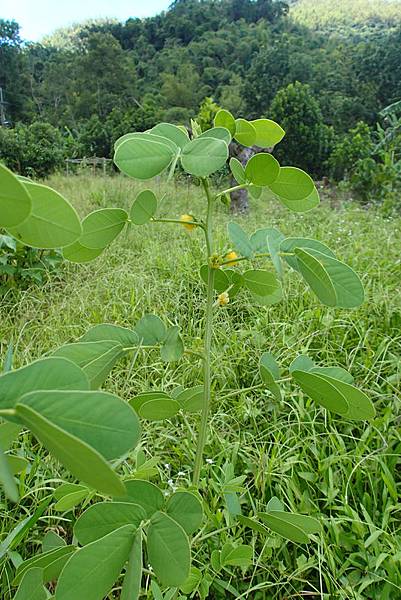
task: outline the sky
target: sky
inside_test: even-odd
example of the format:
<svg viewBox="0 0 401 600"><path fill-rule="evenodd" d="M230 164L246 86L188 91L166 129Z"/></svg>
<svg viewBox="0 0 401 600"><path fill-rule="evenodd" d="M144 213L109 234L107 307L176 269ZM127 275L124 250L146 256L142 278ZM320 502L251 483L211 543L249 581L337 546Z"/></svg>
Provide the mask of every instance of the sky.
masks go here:
<svg viewBox="0 0 401 600"><path fill-rule="evenodd" d="M50 34L56 29L86 20L104 17L110 17L125 20L130 17L141 17L152 16L168 8L172 0L57 0L0 0L0 18L17 21L21 27L21 37L26 40L33 41L38 41L44 36Z"/></svg>

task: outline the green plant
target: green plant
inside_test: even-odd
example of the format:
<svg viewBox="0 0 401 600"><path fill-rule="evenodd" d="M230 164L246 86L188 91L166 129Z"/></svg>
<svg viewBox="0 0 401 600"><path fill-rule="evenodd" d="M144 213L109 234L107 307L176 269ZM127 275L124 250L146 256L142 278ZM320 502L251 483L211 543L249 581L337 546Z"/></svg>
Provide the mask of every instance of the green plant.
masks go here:
<svg viewBox="0 0 401 600"><path fill-rule="evenodd" d="M92 328L78 340L58 348L52 354L18 370L10 371L10 359L0 380L0 415L4 420L0 442L6 452L0 455L0 475L8 498L17 502L18 492L13 474L15 457L6 450L22 426L29 429L80 483L65 484L56 490L57 508L66 510L83 502L86 509L74 525L75 543L67 547L55 538L46 541L47 551L19 564L14 582L19 584L16 599L32 598L34 588L38 598L46 598L44 583L58 579L55 600L72 600L79 597L102 600L127 564L121 598L136 598L140 595L143 557L142 541L146 540L146 557L161 585L170 589L163 596L171 599L196 593L206 599L210 581L190 565L190 546L188 536L198 529L203 517L199 492L209 483L202 479L203 454L208 431L213 375L211 359L214 314L239 293L246 292L257 306L270 306L281 301L283 267L287 265L299 274L324 305L351 309L362 304L365 294L356 272L337 259L325 243L305 238L286 238L276 228L259 229L250 236L236 223L228 224L229 246L217 247L214 234L214 216L217 202L226 198L231 189L213 193L207 178L226 164L231 137L243 145L267 147L279 143L285 132L269 119L237 120L227 111L217 113L214 127L190 140L186 130L163 122L147 133L126 133L115 145L115 163L128 176L145 181L168 169L171 177L178 162L186 172L199 179L205 193L206 209L202 218L189 214L167 218L157 218L158 199L152 190L144 190L136 196L129 213L110 207L92 212L81 223L72 207L62 196L47 187L20 179L1 166L0 225L16 238L33 247L61 248L65 259L82 264L99 256L126 226L162 223L184 227L189 233L198 231L204 236L205 256L199 275L207 287L204 326L204 349L187 348L177 325L166 326L156 315L144 315L132 329L103 323ZM137 478L121 477L118 472L140 440L139 418L149 422L170 418L188 413L201 413L191 490L178 490L165 501L162 490L137 475L147 471L140 451L135 452ZM184 358L203 362L204 384L193 388L176 388L172 393L156 390L139 393L127 403L115 395L99 390L116 362L129 354L159 347L161 360L171 364ZM316 403L348 420L371 420L376 412L370 399L353 385L353 377L341 367L322 367L306 356L299 356L288 368L288 376ZM239 188L246 187L258 197L265 188L291 210L302 213L317 206L320 200L311 178L298 168L282 167L272 155L261 153L251 158L245 168L233 159L229 164ZM323 530L317 518L287 511L279 498L271 498L263 512L242 516L237 494L244 481L226 461L222 488L233 518L267 540L271 530L295 543L307 543ZM246 567L252 558L253 548L233 537L209 557L216 574L231 566ZM264 352L259 360L260 382L255 388L266 388L280 402L282 372L271 352ZM2 543L7 552L23 538L28 524L24 524ZM163 597L157 582L152 582L153 597ZM46 510L50 498L43 503L36 519ZM208 518L214 519L213 512L207 507ZM250 269L239 268L250 262ZM266 260L273 268L264 268Z"/></svg>

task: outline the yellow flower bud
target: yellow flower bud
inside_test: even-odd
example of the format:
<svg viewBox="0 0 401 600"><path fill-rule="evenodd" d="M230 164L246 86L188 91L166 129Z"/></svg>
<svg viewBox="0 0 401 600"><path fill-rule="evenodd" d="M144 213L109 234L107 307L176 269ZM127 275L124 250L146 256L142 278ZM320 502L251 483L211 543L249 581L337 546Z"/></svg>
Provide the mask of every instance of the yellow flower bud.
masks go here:
<svg viewBox="0 0 401 600"><path fill-rule="evenodd" d="M180 221L183 225L183 227L189 231L191 231L197 226L191 223L192 222L196 220L193 216L193 215L188 214L184 214L180 216Z"/></svg>
<svg viewBox="0 0 401 600"><path fill-rule="evenodd" d="M236 260L238 257L237 253L234 251L230 251L224 256L224 260L230 262L226 262L226 265L229 266L234 266L238 265L238 262Z"/></svg>
<svg viewBox="0 0 401 600"><path fill-rule="evenodd" d="M229 304L230 300L229 295L227 292L224 292L218 296L217 301L218 306L225 306Z"/></svg>

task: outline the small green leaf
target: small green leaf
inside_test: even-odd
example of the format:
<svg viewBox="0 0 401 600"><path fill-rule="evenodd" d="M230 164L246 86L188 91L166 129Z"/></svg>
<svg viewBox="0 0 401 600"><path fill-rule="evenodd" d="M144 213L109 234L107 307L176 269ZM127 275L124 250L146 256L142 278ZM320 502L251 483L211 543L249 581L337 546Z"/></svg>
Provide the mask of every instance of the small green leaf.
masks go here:
<svg viewBox="0 0 401 600"><path fill-rule="evenodd" d="M144 509L147 519L151 518L153 514L162 509L164 505L164 497L162 491L155 485L148 481L137 479L125 480L126 495L115 499L121 502L131 502L140 506Z"/></svg>
<svg viewBox="0 0 401 600"><path fill-rule="evenodd" d="M251 147L255 145L257 136L255 127L248 121L244 119L236 119L236 130L234 138L242 145L247 147Z"/></svg>
<svg viewBox="0 0 401 600"><path fill-rule="evenodd" d="M73 493L82 492L89 494L89 489L85 486L77 484L69 483L63 483L55 489L54 494L55 499L60 500L69 495Z"/></svg>
<svg viewBox="0 0 401 600"><path fill-rule="evenodd" d="M294 359L290 365L289 370L290 374L291 374L295 371L299 370L300 371L310 371L316 366L312 359L305 355L301 355Z"/></svg>
<svg viewBox="0 0 401 600"><path fill-rule="evenodd" d="M72 510L75 506L79 505L82 501L86 499L88 495L88 489L83 487L83 490L72 492L63 496L54 506L54 510L61 512L66 512ZM81 485L76 487L82 487Z"/></svg>
<svg viewBox="0 0 401 600"><path fill-rule="evenodd" d="M187 145L190 140L187 132L175 125L168 123L160 123L154 127L150 131L150 133L166 138L172 141L177 146L182 149Z"/></svg>
<svg viewBox="0 0 401 600"><path fill-rule="evenodd" d="M274 511L284 511L284 509L283 505L279 499L275 496L273 496L269 501L267 505L267 512Z"/></svg>
<svg viewBox="0 0 401 600"><path fill-rule="evenodd" d="M269 187L273 193L287 201L295 201L302 200L311 195L314 189L314 183L310 176L302 170L295 167L281 167L278 177Z"/></svg>
<svg viewBox="0 0 401 600"><path fill-rule="evenodd" d="M138 410L138 413L141 418L154 421L159 421L172 418L179 412L180 406L176 400L169 398L158 398L156 399L149 400L143 403Z"/></svg>
<svg viewBox="0 0 401 600"><path fill-rule="evenodd" d="M142 393L129 400L129 403L136 412L138 413L142 405L151 400L158 400L171 399L170 395L162 391L156 390L155 391L145 392Z"/></svg>
<svg viewBox="0 0 401 600"><path fill-rule="evenodd" d="M225 164L228 158L228 147L226 143L220 139L208 137L200 137L191 141L183 150L181 160L183 169L188 173L202 178L207 177L222 168Z"/></svg>
<svg viewBox="0 0 401 600"><path fill-rule="evenodd" d="M111 393L96 391L37 391L24 395L19 401L19 406L29 407L52 424L85 442L109 460L121 457L136 446L140 437L140 426L137 416L128 403Z"/></svg>
<svg viewBox="0 0 401 600"><path fill-rule="evenodd" d="M46 531L46 533L42 541L42 552L45 553L58 548L67 546L65 540L52 530Z"/></svg>
<svg viewBox="0 0 401 600"><path fill-rule="evenodd" d="M148 223L153 216L156 212L158 203L155 194L150 190L144 190L138 194L132 205L130 213L130 217L132 222L136 225L142 225Z"/></svg>
<svg viewBox="0 0 401 600"><path fill-rule="evenodd" d="M273 355L267 352L262 355L260 360L259 369L262 381L266 386L272 393L278 401L282 401L282 395L279 386L274 382L280 378L280 369Z"/></svg>
<svg viewBox="0 0 401 600"><path fill-rule="evenodd" d="M67 389L76 390L89 390L89 382L84 372L75 364L69 360L62 358L51 357L38 360L22 368L12 371L0 376L0 408L4 409L13 408L18 400L27 393L37 390L50 390L54 389L63 390Z"/></svg>
<svg viewBox="0 0 401 600"><path fill-rule="evenodd" d="M232 137L234 137L236 130L236 124L235 119L232 114L228 110L220 109L217 113L214 119L214 127L223 127L229 130Z"/></svg>
<svg viewBox="0 0 401 600"><path fill-rule="evenodd" d="M274 273L262 270L255 270L247 270L243 275L244 277L244 285L251 292L257 296L269 296L275 293L279 287L279 283Z"/></svg>
<svg viewBox="0 0 401 600"><path fill-rule="evenodd" d="M197 590L202 580L202 573L199 569L195 567L191 567L190 574L188 578L184 584L180 586L180 591L187 595L191 594Z"/></svg>
<svg viewBox="0 0 401 600"><path fill-rule="evenodd" d="M139 342L139 338L136 332L130 329L112 324L100 324L91 328L80 338L79 342L113 341L120 344L124 348L135 347Z"/></svg>
<svg viewBox="0 0 401 600"><path fill-rule="evenodd" d="M158 316L149 314L141 318L133 329L138 335L140 341L143 346L153 346L163 342L166 335L166 328L164 324Z"/></svg>
<svg viewBox="0 0 401 600"><path fill-rule="evenodd" d="M47 449L79 479L103 493L113 495L123 495L125 488L118 476L100 454L85 443L56 426L29 407L17 403L16 409L17 415Z"/></svg>
<svg viewBox="0 0 401 600"><path fill-rule="evenodd" d="M294 250L297 260L299 269L303 277L313 291L322 303L328 306L336 306L337 298L333 283L327 271L316 257L309 251L299 248L295 248Z"/></svg>
<svg viewBox="0 0 401 600"><path fill-rule="evenodd" d="M243 166L239 160L234 157L233 156L230 160L229 164L231 172L234 178L239 185L241 185L245 183L246 179L245 170Z"/></svg>
<svg viewBox="0 0 401 600"><path fill-rule="evenodd" d="M47 600L48 596L47 592L43 585L42 576L42 569L38 568L33 568L25 573L20 585L14 598L14 600Z"/></svg>
<svg viewBox="0 0 401 600"><path fill-rule="evenodd" d="M62 248L76 242L82 234L82 228L77 213L70 203L54 190L46 186L31 182L25 182L24 186L32 200L32 211L26 220L14 227L8 227L7 231L18 240L28 246L44 249Z"/></svg>
<svg viewBox="0 0 401 600"><path fill-rule="evenodd" d="M256 132L256 136L255 145L261 148L269 148L274 146L280 142L284 138L285 132L280 125L273 121L268 119L258 119L251 122Z"/></svg>
<svg viewBox="0 0 401 600"><path fill-rule="evenodd" d="M126 525L118 529L78 550L69 560L61 573L56 590L55 600L103 600L109 593L122 570L131 550L135 532L135 525Z"/></svg>
<svg viewBox="0 0 401 600"><path fill-rule="evenodd" d="M140 525L142 521L146 519L146 514L143 508L139 505L133 503L113 502L99 502L89 507L83 512L75 523L74 528L74 534L80 544L84 546L97 540L125 525L132 524L136 530Z"/></svg>
<svg viewBox="0 0 401 600"><path fill-rule="evenodd" d="M55 351L52 356L65 358L74 363L83 370L89 380L91 389L97 389L102 385L119 358L123 357L123 349L121 345L112 340L92 342L79 342L64 345ZM54 388L59 389L58 384Z"/></svg>
<svg viewBox="0 0 401 600"><path fill-rule="evenodd" d="M25 470L29 465L29 461L22 457L8 454L6 454L6 458L11 473L14 475L18 474Z"/></svg>
<svg viewBox="0 0 401 600"><path fill-rule="evenodd" d="M232 222L228 224L227 229L230 240L240 254L247 258L251 258L253 255L253 248L248 235L237 223Z"/></svg>
<svg viewBox="0 0 401 600"><path fill-rule="evenodd" d="M27 189L23 184L12 172L0 163L0 227L5 228L18 226L22 223L31 215L32 203L30 195Z"/></svg>
<svg viewBox="0 0 401 600"><path fill-rule="evenodd" d="M204 403L204 387L201 385L192 388L186 389L179 393L175 398L179 404L182 410L190 414L198 412L202 410Z"/></svg>
<svg viewBox="0 0 401 600"><path fill-rule="evenodd" d="M0 447L5 451L7 451L11 445L17 438L22 429L20 425L10 422L0 423Z"/></svg>
<svg viewBox="0 0 401 600"><path fill-rule="evenodd" d="M246 179L257 186L269 186L277 180L280 172L280 166L278 162L271 154L265 153L258 153L251 157L246 166L245 171Z"/></svg>
<svg viewBox="0 0 401 600"><path fill-rule="evenodd" d="M126 139L117 145L114 157L114 162L121 171L130 177L142 180L150 179L164 171L171 163L176 153L173 147L169 144L163 142L164 138L150 134L132 134L132 137Z"/></svg>
<svg viewBox="0 0 401 600"><path fill-rule="evenodd" d="M254 294L252 294L253 303L260 306L270 306L275 304L281 302L283 298L283 294L281 284L277 281L278 286L276 290L271 294L266 296L262 296Z"/></svg>
<svg viewBox="0 0 401 600"><path fill-rule="evenodd" d="M238 293L244 285L244 278L242 274L237 271L233 269L225 269L225 273L229 280L229 296L232 300Z"/></svg>
<svg viewBox="0 0 401 600"><path fill-rule="evenodd" d="M227 272L220 269L214 269L213 287L219 294L227 290L230 285L230 281L227 275ZM208 278L209 268L206 264L201 266L200 271L200 275L205 284L209 283L208 282Z"/></svg>
<svg viewBox="0 0 401 600"><path fill-rule="evenodd" d="M169 499L166 506L166 511L168 515L181 525L187 534L190 535L200 528L203 517L203 511L202 504L198 498L192 493L184 491L177 491Z"/></svg>
<svg viewBox="0 0 401 600"><path fill-rule="evenodd" d="M188 538L183 528L174 520L169 516L160 512L156 512L152 517L148 530L147 541L147 548L149 561L156 575L163 585L171 587L176 587L181 585L187 580L190 570L190 547Z"/></svg>
<svg viewBox="0 0 401 600"><path fill-rule="evenodd" d="M177 326L173 326L168 329L164 340L160 350L161 357L164 362L173 362L177 361L181 359L184 353L184 345L180 333L180 328Z"/></svg>
<svg viewBox="0 0 401 600"><path fill-rule="evenodd" d="M135 536L129 557L126 571L121 592L120 600L138 600L141 590L142 568L142 531L138 530Z"/></svg>
<svg viewBox="0 0 401 600"><path fill-rule="evenodd" d="M118 208L106 208L97 210L86 216L82 223L83 233L79 240L80 245L93 250L103 250L118 236L128 221L128 215L126 211Z"/></svg>

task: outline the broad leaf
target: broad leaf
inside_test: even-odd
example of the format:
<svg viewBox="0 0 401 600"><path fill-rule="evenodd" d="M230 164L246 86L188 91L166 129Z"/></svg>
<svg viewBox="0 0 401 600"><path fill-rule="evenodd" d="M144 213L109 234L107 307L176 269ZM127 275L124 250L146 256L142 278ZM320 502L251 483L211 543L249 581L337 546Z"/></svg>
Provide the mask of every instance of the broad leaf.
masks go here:
<svg viewBox="0 0 401 600"><path fill-rule="evenodd" d="M255 145L257 136L255 127L248 121L244 119L236 119L236 128L235 137L236 141L242 145L247 147L251 147Z"/></svg>
<svg viewBox="0 0 401 600"><path fill-rule="evenodd" d="M162 342L166 335L166 328L162 320L155 315L149 314L141 318L135 326L134 329L138 336L141 344L145 346L153 346Z"/></svg>
<svg viewBox="0 0 401 600"><path fill-rule="evenodd" d="M219 294L227 290L230 285L230 281L227 275L227 272L220 269L214 269L213 287ZM207 264L201 266L200 271L200 275L205 284L208 284L208 280L209 268Z"/></svg>
<svg viewBox="0 0 401 600"><path fill-rule="evenodd" d="M189 536L199 529L203 518L203 511L202 504L195 494L184 491L178 491L171 496L167 502L166 509L167 514L180 524Z"/></svg>
<svg viewBox="0 0 401 600"><path fill-rule="evenodd" d="M251 157L246 166L245 171L246 179L257 186L269 186L277 180L280 172L280 166L278 162L271 154L265 153L258 153Z"/></svg>
<svg viewBox="0 0 401 600"><path fill-rule="evenodd" d="M64 431L43 417L33 409L23 404L16 404L16 410L17 416L32 432L47 449L79 479L101 492L112 495L123 495L125 488L118 476L111 468L104 458L98 452L76 437Z"/></svg>
<svg viewBox="0 0 401 600"><path fill-rule="evenodd" d="M228 128L222 127L214 127L201 134L198 138L199 139L207 137L212 138L219 139L223 141L228 145L231 143L232 136Z"/></svg>
<svg viewBox="0 0 401 600"><path fill-rule="evenodd" d="M267 271L254 269L256 270L247 270L243 275L244 277L244 284L247 289L257 296L265 297L274 294L280 286L275 274Z"/></svg>
<svg viewBox="0 0 401 600"><path fill-rule="evenodd" d="M243 166L239 160L234 157L233 156L230 160L229 164L231 172L233 176L237 183L241 185L245 183L246 179L245 170Z"/></svg>
<svg viewBox="0 0 401 600"><path fill-rule="evenodd" d="M58 548L67 546L64 539L60 537L57 533L52 530L46 532L42 541L42 552L45 553Z"/></svg>
<svg viewBox="0 0 401 600"><path fill-rule="evenodd" d="M304 355L300 355L294 359L290 365L289 370L290 374L297 370L302 371L310 371L316 366L313 360L308 357L309 356Z"/></svg>
<svg viewBox="0 0 401 600"><path fill-rule="evenodd" d="M231 299L235 297L244 285L244 278L242 274L232 269L225 269L225 273L229 280L229 296Z"/></svg>
<svg viewBox="0 0 401 600"><path fill-rule="evenodd" d="M91 543L78 550L70 559L61 573L56 590L55 600L75 600L79 599L92 600L102 600L107 596L121 572L131 549L135 532L135 525L126 525Z"/></svg>
<svg viewBox="0 0 401 600"><path fill-rule="evenodd" d="M291 200L280 196L280 202L289 209L294 212L301 213L309 211L313 209L320 204L320 199L319 194L315 186L313 190L306 198L295 200Z"/></svg>
<svg viewBox="0 0 401 600"><path fill-rule="evenodd" d="M71 556L76 551L76 547L72 545L68 546L64 545L63 546L52 550L48 552L39 554L23 562L18 566L13 584L18 585L24 576L26 572L32 568L38 568L42 570L42 578L43 584L57 579L64 566Z"/></svg>
<svg viewBox="0 0 401 600"><path fill-rule="evenodd" d="M183 528L177 522L167 515L157 511L152 517L148 530L147 543L148 559L156 575L163 585L171 587L177 587L184 583L188 578L190 569L190 547L188 538Z"/></svg>
<svg viewBox="0 0 401 600"><path fill-rule="evenodd" d="M29 461L22 457L9 454L6 454L6 458L11 473L14 475L18 474L27 469L29 465Z"/></svg>
<svg viewBox="0 0 401 600"><path fill-rule="evenodd" d="M333 386L339 392L345 397L348 405L348 409L344 416L349 419L356 420L367 420L375 418L376 412L373 404L366 394L365 394L360 390L342 380L336 379L324 373L320 372L320 376Z"/></svg>
<svg viewBox="0 0 401 600"><path fill-rule="evenodd" d="M182 149L187 145L190 140L187 132L175 125L168 123L160 123L154 127L150 131L150 133L166 138L172 141L177 146Z"/></svg>
<svg viewBox="0 0 401 600"><path fill-rule="evenodd" d="M27 406L58 427L85 442L109 460L121 457L136 446L140 437L140 426L137 416L128 403L110 393L98 391L37 391L24 396L19 400L20 404Z"/></svg>
<svg viewBox="0 0 401 600"><path fill-rule="evenodd" d="M150 518L153 514L162 509L164 505L164 496L161 490L155 485L148 481L137 479L125 480L126 495L115 499L121 502L131 502L142 507L146 513L146 517Z"/></svg>
<svg viewBox="0 0 401 600"><path fill-rule="evenodd" d="M295 167L281 167L277 179L269 187L273 193L279 197L289 201L296 201L304 199L311 195L314 189L314 183L310 176L302 170Z"/></svg>
<svg viewBox="0 0 401 600"><path fill-rule="evenodd" d="M75 364L68 359L55 357L51 357L39 360L19 369L12 371L0 376L0 408L4 409L13 408L19 399L27 393L37 390L50 390L54 389L63 390L89 390L89 382L84 372Z"/></svg>
<svg viewBox="0 0 401 600"><path fill-rule="evenodd" d="M11 445L17 438L22 429L20 425L10 422L0 423L0 447L5 451L7 451Z"/></svg>
<svg viewBox="0 0 401 600"><path fill-rule="evenodd" d="M0 227L5 228L18 226L26 220L31 213L32 205L31 197L27 189L10 170L5 167L4 165L0 164Z"/></svg>
<svg viewBox="0 0 401 600"><path fill-rule="evenodd" d="M138 530L135 536L130 552L126 571L121 592L120 600L138 600L141 590L142 568L142 531Z"/></svg>
<svg viewBox="0 0 401 600"><path fill-rule="evenodd" d="M228 147L226 143L220 139L208 137L200 137L191 141L183 150L181 160L184 171L195 176L203 178L207 177L224 166L228 158Z"/></svg>
<svg viewBox="0 0 401 600"><path fill-rule="evenodd" d="M52 356L65 358L71 361L80 367L84 372L89 380L91 389L97 389L102 385L117 361L123 354L123 349L121 345L112 340L107 341L89 342L79 342L64 345L55 351Z"/></svg>
<svg viewBox="0 0 401 600"><path fill-rule="evenodd" d="M114 157L114 162L121 171L130 177L142 180L150 179L164 171L169 165L173 159L175 152L171 146L162 142L163 138L149 134L144 134L126 139L117 146Z"/></svg>
<svg viewBox="0 0 401 600"><path fill-rule="evenodd" d="M332 257L335 258L335 256L331 249L323 243L317 240L306 238L291 238L284 238L280 245L280 251L287 254L291 254L294 256L284 256L285 261L295 270L300 272L300 270L295 252L295 248L313 249Z"/></svg>
<svg viewBox="0 0 401 600"><path fill-rule="evenodd" d="M269 148L274 146L280 142L285 135L285 131L275 122L271 120L267 119L259 119L251 121L251 122L256 132L256 136L255 145L262 148Z"/></svg>
<svg viewBox="0 0 401 600"><path fill-rule="evenodd" d="M80 544L84 546L97 540L125 525L132 524L137 529L142 521L146 519L146 513L142 507L134 503L112 502L98 502L87 509L79 517L74 526L74 534Z"/></svg>
<svg viewBox="0 0 401 600"><path fill-rule="evenodd" d="M217 113L214 119L214 127L223 127L229 130L232 137L236 134L236 124L235 119L231 113L227 110L221 109Z"/></svg>
<svg viewBox="0 0 401 600"><path fill-rule="evenodd" d="M180 328L177 326L173 326L168 329L162 345L160 351L161 357L164 362L173 362L177 361L181 359L184 353L184 345L180 333Z"/></svg>
<svg viewBox="0 0 401 600"><path fill-rule="evenodd" d="M26 572L14 598L14 600L47 600L48 596L47 592L43 585L42 576L42 570L39 568L34 568Z"/></svg>
<svg viewBox="0 0 401 600"><path fill-rule="evenodd" d="M54 510L61 512L67 512L71 510L80 503L87 498L89 491L88 489L81 486L77 486L77 488L83 488L83 489L72 492L63 496L54 506Z"/></svg>
<svg viewBox="0 0 401 600"><path fill-rule="evenodd" d="M15 482L14 477L7 457L0 446L0 482L4 489L5 495L14 503L18 502L19 496L18 490Z"/></svg>
<svg viewBox="0 0 401 600"><path fill-rule="evenodd" d="M81 264L93 261L103 253L103 249L90 249L85 247L78 242L76 242L73 244L63 248L62 252L64 259L65 259L71 262Z"/></svg>
<svg viewBox="0 0 401 600"><path fill-rule="evenodd" d="M179 404L182 410L188 413L194 413L199 412L202 410L204 403L204 387L201 385L189 389L185 389L178 394L175 398Z"/></svg>
<svg viewBox="0 0 401 600"><path fill-rule="evenodd" d="M247 258L251 258L253 254L253 248L248 235L237 223L232 222L228 224L227 229L230 240L240 254Z"/></svg>
<svg viewBox="0 0 401 600"><path fill-rule="evenodd" d="M139 342L139 338L136 332L130 329L112 324L100 324L91 328L80 338L80 342L113 341L120 344L124 348L128 348L136 346Z"/></svg>
<svg viewBox="0 0 401 600"><path fill-rule="evenodd" d="M322 303L328 306L336 306L337 302L336 292L332 281L327 271L318 259L309 251L299 248L295 248L294 252L297 259L298 267L303 277L310 287Z"/></svg>
<svg viewBox="0 0 401 600"><path fill-rule="evenodd" d="M83 234L79 240L79 244L87 248L94 250L102 250L108 246L120 233L128 221L128 215L126 211L118 208L106 208L97 210L86 216L82 223Z"/></svg>
<svg viewBox="0 0 401 600"><path fill-rule="evenodd" d="M334 378L349 384L352 384L354 380L353 376L341 367L333 366L314 366L309 369L313 373L324 375ZM303 369L299 367L300 370L308 370L308 369Z"/></svg>
<svg viewBox="0 0 401 600"><path fill-rule="evenodd" d="M347 414L349 407L348 401L346 397L339 388L320 374L298 370L293 370L292 376L306 394L323 407L333 412L343 416Z"/></svg>
<svg viewBox="0 0 401 600"><path fill-rule="evenodd" d="M253 555L253 550L251 546L247 545L233 546L229 544L230 548L227 547L226 551L223 554L224 546L221 555L221 562L222 566L236 566L241 567L245 569L252 563Z"/></svg>
<svg viewBox="0 0 401 600"><path fill-rule="evenodd" d="M180 406L176 400L169 398L158 398L156 399L148 400L142 404L138 410L138 413L141 418L154 421L159 421L172 418L179 412Z"/></svg>
<svg viewBox="0 0 401 600"><path fill-rule="evenodd" d="M138 194L132 205L130 213L130 218L132 222L136 225L142 225L150 221L156 212L158 203L155 194L150 190L144 190Z"/></svg>
<svg viewBox="0 0 401 600"><path fill-rule="evenodd" d="M295 543L308 543L310 540L308 535L320 533L321 529L320 523L314 518L302 515L280 511L272 511L267 513L258 513L258 515L265 524L271 529L283 537Z"/></svg>
<svg viewBox="0 0 401 600"><path fill-rule="evenodd" d="M15 227L8 227L7 231L17 239L26 245L43 249L62 248L76 242L82 234L82 228L77 213L70 203L54 190L46 186L32 182L24 184L32 200L32 211L28 218Z"/></svg>
<svg viewBox="0 0 401 600"><path fill-rule="evenodd" d="M156 390L154 391L144 392L130 399L129 403L138 414L142 405L151 400L160 400L171 399L170 395L162 391Z"/></svg>

